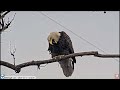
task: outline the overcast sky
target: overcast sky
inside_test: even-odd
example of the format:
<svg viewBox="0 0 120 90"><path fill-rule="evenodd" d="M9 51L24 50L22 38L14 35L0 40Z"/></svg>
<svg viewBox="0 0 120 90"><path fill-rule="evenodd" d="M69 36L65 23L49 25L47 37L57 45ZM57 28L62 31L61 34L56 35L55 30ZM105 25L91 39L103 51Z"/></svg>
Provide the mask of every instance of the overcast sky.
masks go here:
<svg viewBox="0 0 120 90"><path fill-rule="evenodd" d="M49 59L52 57L51 56L47 50L48 49L48 45L47 38L50 32L59 31L65 31L70 37L72 41L74 49L75 52L92 51L97 51L102 54L105 52L109 54L118 54L119 52L119 12L117 11L108 11L105 13L102 11L97 12L89 11L43 11L43 13L47 15L75 33L86 40L104 51L104 52L91 45L78 37L66 29L57 24L45 16L40 13L40 11L13 11L15 12L11 12L6 16L5 20L7 21L9 16L10 21L13 17L16 12L16 14L14 20L11 25L6 31L2 33L1 38L1 60L7 61L8 62L13 63L13 58L10 54L10 46L12 51L15 46L16 50L15 56L16 60L16 64L20 64L21 63L30 61L35 60L35 61L40 60L44 60ZM75 68L73 73L71 77L65 77L60 66L57 62L49 64L44 67L43 67L39 70L38 71L37 66L31 66L23 68L22 68L20 73L16 73L12 70L3 66L1 68L1 73L8 76L12 75L19 76L36 76L37 79L72 79L105 79L110 79L108 78L114 79L116 74L120 73L119 72L119 64L118 59L108 58L102 58L90 56L84 56L82 57L77 57L77 63L75 64Z"/></svg>

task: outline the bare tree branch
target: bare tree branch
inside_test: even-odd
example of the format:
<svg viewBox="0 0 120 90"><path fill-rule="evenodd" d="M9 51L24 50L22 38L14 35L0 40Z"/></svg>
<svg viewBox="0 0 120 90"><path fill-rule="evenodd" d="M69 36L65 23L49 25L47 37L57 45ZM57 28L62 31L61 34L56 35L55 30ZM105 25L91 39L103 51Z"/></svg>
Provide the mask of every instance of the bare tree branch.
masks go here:
<svg viewBox="0 0 120 90"><path fill-rule="evenodd" d="M6 15L11 11L1 11L0 14L0 33L6 30L10 25L14 19L16 13L15 12L14 16L10 22L9 19L7 23L6 24L4 20L3 20L5 16Z"/></svg>
<svg viewBox="0 0 120 90"><path fill-rule="evenodd" d="M2 11L0 12L1 16L0 14L0 19L3 19L5 16L6 15L11 11ZM3 12L4 14L2 14ZM6 13L4 13L4 12L5 12Z"/></svg>
<svg viewBox="0 0 120 90"><path fill-rule="evenodd" d="M2 65L12 69L15 70L16 73L18 73L22 70L20 69L28 66L35 65L40 66L42 64L46 64L61 61L59 60L64 60L68 58L80 56L85 56L92 55L96 57L105 58L120 58L120 54L100 54L96 51L91 51L89 52L85 52L75 53L67 55L63 55L57 56L51 59L45 60L34 61L28 62L23 63L15 66L15 65L8 63L10 62L0 61L0 65Z"/></svg>

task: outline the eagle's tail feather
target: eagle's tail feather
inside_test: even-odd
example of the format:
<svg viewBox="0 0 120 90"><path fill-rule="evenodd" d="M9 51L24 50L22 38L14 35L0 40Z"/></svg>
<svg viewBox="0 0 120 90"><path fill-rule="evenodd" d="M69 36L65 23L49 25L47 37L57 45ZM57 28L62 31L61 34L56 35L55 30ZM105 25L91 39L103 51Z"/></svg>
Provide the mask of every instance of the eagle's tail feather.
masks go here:
<svg viewBox="0 0 120 90"><path fill-rule="evenodd" d="M67 59L69 60L65 60L59 61L59 63L62 69L65 76L67 77L71 76L74 70L74 66L72 62L73 62L72 59L72 58Z"/></svg>

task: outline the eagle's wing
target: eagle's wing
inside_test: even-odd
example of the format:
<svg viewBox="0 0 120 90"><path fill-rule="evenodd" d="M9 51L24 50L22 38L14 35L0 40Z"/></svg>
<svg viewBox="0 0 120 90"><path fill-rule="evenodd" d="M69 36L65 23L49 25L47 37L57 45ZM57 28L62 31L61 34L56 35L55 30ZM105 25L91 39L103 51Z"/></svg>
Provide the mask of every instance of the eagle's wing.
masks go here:
<svg viewBox="0 0 120 90"><path fill-rule="evenodd" d="M74 51L71 39L70 38L64 31L60 32L63 34L66 45L69 50L70 55L71 54L75 52ZM72 57L73 61L73 63L76 63L76 61L75 57Z"/></svg>
<svg viewBox="0 0 120 90"><path fill-rule="evenodd" d="M61 67L65 76L67 77L71 76L74 70L74 63L76 63L76 61L75 57L71 57L73 58L69 58L65 60L59 61ZM65 54L70 54L74 53L74 48L73 50L72 42L69 36L68 36L64 31L60 32L62 37L61 38L61 42L60 40L61 44L65 50L64 51ZM63 43L65 44L62 44Z"/></svg>

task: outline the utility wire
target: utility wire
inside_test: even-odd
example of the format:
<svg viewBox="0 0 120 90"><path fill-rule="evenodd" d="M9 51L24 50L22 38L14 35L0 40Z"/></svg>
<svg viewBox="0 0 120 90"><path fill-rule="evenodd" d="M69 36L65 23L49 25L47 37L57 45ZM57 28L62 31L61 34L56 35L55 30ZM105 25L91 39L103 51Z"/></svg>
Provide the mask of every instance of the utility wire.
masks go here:
<svg viewBox="0 0 120 90"><path fill-rule="evenodd" d="M101 51L106 54L107 54L105 51L99 48L95 45L91 43L82 37L78 35L71 30L67 28L66 27L59 23L55 20L47 15L40 11L41 14L54 22L64 28L72 33L76 36L84 41L89 44ZM115 60L119 62L116 58Z"/></svg>

